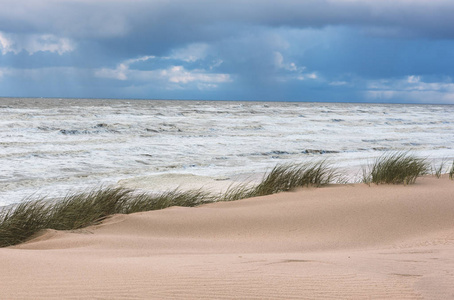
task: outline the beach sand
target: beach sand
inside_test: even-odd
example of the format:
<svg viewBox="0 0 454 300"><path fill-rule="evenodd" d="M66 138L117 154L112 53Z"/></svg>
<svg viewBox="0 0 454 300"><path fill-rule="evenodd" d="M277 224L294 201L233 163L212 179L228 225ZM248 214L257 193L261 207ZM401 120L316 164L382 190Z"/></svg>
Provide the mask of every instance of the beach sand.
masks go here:
<svg viewBox="0 0 454 300"><path fill-rule="evenodd" d="M413 186L381 185L336 185L318 189L312 188L286 193L231 202L214 203L194 208L173 207L164 210L125 215L116 215L99 225L72 232L47 230L29 242L17 246L0 249L0 299L231 299L454 299L454 180L421 177Z"/></svg>

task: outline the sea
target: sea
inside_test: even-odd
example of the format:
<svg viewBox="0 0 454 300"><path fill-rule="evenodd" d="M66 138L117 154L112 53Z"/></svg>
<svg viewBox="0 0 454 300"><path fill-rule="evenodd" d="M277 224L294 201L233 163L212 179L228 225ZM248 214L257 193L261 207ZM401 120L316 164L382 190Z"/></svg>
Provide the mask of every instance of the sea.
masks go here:
<svg viewBox="0 0 454 300"><path fill-rule="evenodd" d="M350 182L358 182L365 166L388 151L408 151L428 159L435 167L443 162L448 169L454 158L454 105L374 104L342 103L197 101L80 99L0 98L0 207L42 197L58 198L67 194L110 186L118 186L154 192L177 188L207 188L216 192L236 182L259 180L268 171L278 164L297 163L325 159L343 171Z"/></svg>

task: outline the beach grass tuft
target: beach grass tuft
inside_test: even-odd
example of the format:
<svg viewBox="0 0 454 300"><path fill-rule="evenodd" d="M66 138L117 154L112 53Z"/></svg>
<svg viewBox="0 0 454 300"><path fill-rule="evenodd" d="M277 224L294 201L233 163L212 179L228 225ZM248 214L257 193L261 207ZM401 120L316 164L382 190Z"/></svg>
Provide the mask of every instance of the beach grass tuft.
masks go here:
<svg viewBox="0 0 454 300"><path fill-rule="evenodd" d="M367 184L373 183L378 184L413 184L419 176L427 174L429 170L429 165L426 159L417 157L407 152L394 152L390 153L386 153L376 159L372 164L367 167L363 168L363 182Z"/></svg>
<svg viewBox="0 0 454 300"><path fill-rule="evenodd" d="M253 197L256 195L255 192L255 186L250 183L240 183L238 184L231 184L226 191L221 193L218 197L216 201L232 201Z"/></svg>
<svg viewBox="0 0 454 300"><path fill-rule="evenodd" d="M155 195L144 193L136 193L132 190L120 188L100 188L89 192L69 194L62 199L50 202L43 199L34 201L27 201L0 211L0 247L11 246L25 241L42 229L69 230L74 230L97 224L112 215L120 213L127 214L137 212L163 209L172 206L180 206L191 207L215 201L213 197L201 190L189 191L174 190Z"/></svg>
<svg viewBox="0 0 454 300"><path fill-rule="evenodd" d="M208 193L201 190L202 189L195 190L183 191L177 189L154 195L146 193L133 195L127 202L123 211L122 212L128 214L138 212L156 210L162 209L173 206L192 207L208 203L214 202L215 198Z"/></svg>
<svg viewBox="0 0 454 300"><path fill-rule="evenodd" d="M255 196L260 196L273 194L281 192L293 190L299 187L307 187L311 186L316 187L320 187L340 180L341 176L339 172L328 162L326 160L318 161L292 165L294 164L289 164L279 165L273 168L253 190L252 193Z"/></svg>
<svg viewBox="0 0 454 300"><path fill-rule="evenodd" d="M341 173L326 160L309 162L298 164L283 164L275 166L270 172L266 173L260 182L254 185L251 183L243 183L231 186L220 196L218 201L230 201L253 197L275 194L281 192L290 191L300 187L320 187L332 183L342 182L342 178Z"/></svg>
<svg viewBox="0 0 454 300"><path fill-rule="evenodd" d="M449 172L449 178L452 180L454 180L454 160L451 167L451 168Z"/></svg>
<svg viewBox="0 0 454 300"><path fill-rule="evenodd" d="M119 188L101 188L89 192L81 193L69 194L62 199L51 201L43 199L32 201L27 201L0 211L0 247L14 245L25 241L42 229L70 230L82 228L91 225L99 223L107 217L114 214L123 212L124 208L130 197L132 191Z"/></svg>
<svg viewBox="0 0 454 300"><path fill-rule="evenodd" d="M42 229L46 228L49 212L49 207L43 200L39 200L35 201L29 201L21 203L16 206L5 209L0 212L0 247L4 247L21 243Z"/></svg>
<svg viewBox="0 0 454 300"><path fill-rule="evenodd" d="M131 190L119 188L102 188L83 193L69 194L62 199L55 202L49 206L48 220L47 224L48 228L59 230L66 230L77 229L99 223L107 217L117 213L122 213L126 204L129 200L131 195Z"/></svg>
<svg viewBox="0 0 454 300"><path fill-rule="evenodd" d="M447 160L443 159L438 166L433 165L432 167L432 171L433 175L434 175L438 178L440 178L443 173L444 169L445 170L446 161Z"/></svg>

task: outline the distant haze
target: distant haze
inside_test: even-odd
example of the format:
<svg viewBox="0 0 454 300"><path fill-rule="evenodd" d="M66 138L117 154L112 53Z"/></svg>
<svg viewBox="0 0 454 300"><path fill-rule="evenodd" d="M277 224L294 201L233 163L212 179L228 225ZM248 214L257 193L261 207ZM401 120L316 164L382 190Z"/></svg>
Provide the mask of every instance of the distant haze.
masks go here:
<svg viewBox="0 0 454 300"><path fill-rule="evenodd" d="M444 0L425 1L421 0L279 0L218 1L198 0L98 0L53 0L31 1L0 0L0 97L61 97L244 100L358 102L421 103L454 104L454 1Z"/></svg>

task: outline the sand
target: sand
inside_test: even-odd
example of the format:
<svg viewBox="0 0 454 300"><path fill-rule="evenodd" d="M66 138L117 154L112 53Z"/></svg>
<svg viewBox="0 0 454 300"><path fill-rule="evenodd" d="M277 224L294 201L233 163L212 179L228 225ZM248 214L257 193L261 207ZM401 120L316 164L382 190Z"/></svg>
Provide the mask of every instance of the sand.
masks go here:
<svg viewBox="0 0 454 300"><path fill-rule="evenodd" d="M454 299L454 182L446 178L421 178L412 186L389 186L345 185L306 189L292 192L231 202L215 203L194 208L173 207L165 210L125 215L116 215L100 225L73 232L45 231L29 242L13 247L0 249L0 299L279 299Z"/></svg>

